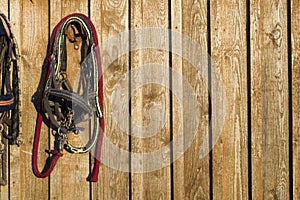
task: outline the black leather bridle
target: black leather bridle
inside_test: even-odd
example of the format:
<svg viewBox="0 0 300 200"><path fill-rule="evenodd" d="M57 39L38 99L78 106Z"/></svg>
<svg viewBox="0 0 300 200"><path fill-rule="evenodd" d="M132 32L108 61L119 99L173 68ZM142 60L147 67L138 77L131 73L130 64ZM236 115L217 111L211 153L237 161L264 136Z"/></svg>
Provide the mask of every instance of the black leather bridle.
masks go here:
<svg viewBox="0 0 300 200"><path fill-rule="evenodd" d="M19 108L20 104L19 91L19 82L20 82L18 74L19 69L18 62L19 57L17 43L11 31L10 23L4 14L0 14L0 72L1 76L0 91L0 152L2 163L2 171L0 179L0 185L6 185L7 181L6 168L7 144L15 144L19 146L23 141L22 134L21 136L19 126L20 124L20 113Z"/></svg>
<svg viewBox="0 0 300 200"><path fill-rule="evenodd" d="M89 181L97 181L100 159L100 154L101 146L104 130L104 122L102 110L103 106L103 85L101 63L96 30L89 18L82 14L75 13L63 18L54 29L52 35L45 64L47 68L41 100L41 108L38 114L33 151L33 170L36 176L42 178L49 176L53 169L59 157L61 157L63 149L71 153L85 153L92 150L96 150L95 157L95 162L93 171L88 178ZM49 121L55 137L54 149L47 152L53 155L41 173L37 166L37 155L43 115ZM73 89L68 78L71 74L67 74L67 56L66 41L67 39L71 42L81 41L81 53L80 76L79 82L77 90ZM68 134L86 134L89 138L88 142L83 146L78 147L71 144L68 138ZM86 132L80 123L89 121L93 128L91 132ZM69 27L74 28L74 37L67 38L66 31Z"/></svg>

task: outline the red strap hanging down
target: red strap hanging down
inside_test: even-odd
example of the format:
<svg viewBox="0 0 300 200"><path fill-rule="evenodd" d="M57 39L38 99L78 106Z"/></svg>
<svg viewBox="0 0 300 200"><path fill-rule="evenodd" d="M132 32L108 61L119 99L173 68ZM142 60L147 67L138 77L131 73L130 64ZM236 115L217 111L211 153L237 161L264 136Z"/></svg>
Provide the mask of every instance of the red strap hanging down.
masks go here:
<svg viewBox="0 0 300 200"><path fill-rule="evenodd" d="M97 49L98 73L99 77L98 84L98 95L100 107L103 109L103 78L101 61L100 56L100 51L98 45L97 33L95 28L90 19L86 16L80 13L74 13L63 18L57 25L54 29L51 37L51 41L49 49L49 52L47 60L47 73L45 79L43 90L45 88L46 82L49 76L50 72L50 67L51 55L53 51L53 47L56 33L61 25L69 18L74 16L84 18L89 24L92 29L92 34L94 39L94 43ZM44 178L50 175L54 168L58 160L63 154L55 150L47 151L53 156L49 157L43 170L39 171L37 163L38 155L38 150L41 131L42 122L43 122L41 111L42 111L42 103L40 103L40 108L37 117L34 142L33 147L32 161L33 171L36 176L40 178ZM101 149L104 133L104 118L103 116L99 118L100 128L98 139L96 146L95 159L93 170L87 178L88 181L93 182L97 182L98 178L100 163ZM40 93L43 94L44 90Z"/></svg>

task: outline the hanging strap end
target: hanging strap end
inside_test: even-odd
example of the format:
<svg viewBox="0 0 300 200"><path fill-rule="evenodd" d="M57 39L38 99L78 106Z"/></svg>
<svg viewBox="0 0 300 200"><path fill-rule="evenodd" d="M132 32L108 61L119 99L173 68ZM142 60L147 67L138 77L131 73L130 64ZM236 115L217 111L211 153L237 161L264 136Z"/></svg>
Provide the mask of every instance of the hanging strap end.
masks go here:
<svg viewBox="0 0 300 200"><path fill-rule="evenodd" d="M62 157L64 155L56 150L45 150L47 153L52 154L56 156Z"/></svg>

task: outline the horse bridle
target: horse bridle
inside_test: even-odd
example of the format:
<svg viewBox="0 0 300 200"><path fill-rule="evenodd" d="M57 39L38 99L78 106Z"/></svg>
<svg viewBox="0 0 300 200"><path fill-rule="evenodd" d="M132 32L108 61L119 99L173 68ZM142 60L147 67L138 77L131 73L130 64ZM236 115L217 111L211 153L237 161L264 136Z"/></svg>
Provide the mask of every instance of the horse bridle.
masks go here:
<svg viewBox="0 0 300 200"><path fill-rule="evenodd" d="M43 178L49 176L53 169L59 157L61 157L63 149L71 153L85 153L93 150L95 146L95 161L93 171L87 179L93 182L97 181L99 171L101 146L104 130L104 122L102 109L103 107L103 88L102 71L96 30L89 18L82 14L71 14L60 21L54 29L52 35L45 64L47 68L47 74L45 77L44 88L41 99L41 107L37 119L33 151L33 171L37 177ZM47 152L52 154L42 173L39 171L37 165L37 154L43 117L48 121L55 137L54 149ZM66 48L66 39L75 44L73 48L78 49L77 42L81 40L81 54L80 77L77 92L73 89L68 78L66 59L67 55ZM77 135L82 133L84 129L79 124L89 120L93 124L92 133L89 133L90 137L86 145L78 147L71 144L68 138L68 134L72 133ZM74 30L73 35L69 37L66 33L67 28L71 27Z"/></svg>
<svg viewBox="0 0 300 200"><path fill-rule="evenodd" d="M0 185L6 185L7 181L6 169L7 163L6 164L7 150L7 144L12 144L21 145L23 141L22 134L21 136L19 127L20 123L20 113L19 108L20 104L19 97L19 82L20 82L18 74L19 69L18 62L19 55L18 50L17 43L11 31L10 23L4 14L0 14L0 62L1 82L0 105L0 153L2 162L1 165L2 173L0 179ZM12 70L12 84L11 81L11 72Z"/></svg>

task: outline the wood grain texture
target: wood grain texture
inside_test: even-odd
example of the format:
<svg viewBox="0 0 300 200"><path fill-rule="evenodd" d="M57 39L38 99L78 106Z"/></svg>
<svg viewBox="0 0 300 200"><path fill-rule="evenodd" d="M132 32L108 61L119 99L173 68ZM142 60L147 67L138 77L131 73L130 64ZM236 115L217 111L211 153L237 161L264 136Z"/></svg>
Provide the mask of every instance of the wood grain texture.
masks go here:
<svg viewBox="0 0 300 200"><path fill-rule="evenodd" d="M272 2L271 1L251 1L251 70L252 118L252 159L253 199L289 199L289 179L288 128L288 91L287 42L286 1L277 0Z"/></svg>
<svg viewBox="0 0 300 200"><path fill-rule="evenodd" d="M292 80L292 98L293 106L292 104L293 116L293 189L294 199L300 199L300 44L300 5L300 1L292 0L292 9L291 11L292 15L291 19L292 37Z"/></svg>
<svg viewBox="0 0 300 200"><path fill-rule="evenodd" d="M232 0L224 1L211 1L211 37L212 59L220 73L223 89L225 91L227 99L225 121L221 134L213 150L213 199L248 199L248 185L247 138L247 76L246 53L246 34L245 30L246 24L246 6L244 1ZM218 105L215 104L213 98L212 103L212 118L216 121L219 117L218 113ZM214 80L212 80L212 93L217 92L215 89ZM212 121L213 135L219 134L214 131L215 121Z"/></svg>
<svg viewBox="0 0 300 200"><path fill-rule="evenodd" d="M174 161L173 168L174 183L172 183L174 186L174 195L175 199L184 199L185 193L185 185L184 172L185 174L184 166L185 166L184 162L185 160L183 155ZM178 8L176 9L171 9L171 23L171 30L177 33L182 33L182 28L183 6L181 0L171 0L171 8ZM180 133L180 127L183 123L183 118L182 113L178 118L174 117L174 112L178 113L182 112L183 109L181 105L182 102L178 102L174 101L175 98L173 97L173 128L172 126L173 132L173 138L184 133ZM175 73L182 74L183 69L182 61L181 57L172 53L172 69ZM183 91L182 83L178 83L178 91ZM178 152L173 148L173 157ZM183 141L180 145L181 149L185 146ZM184 95L180 94L180 98L182 99ZM175 85L174 80L172 80L172 85ZM172 46L175 41L173 41L172 39ZM182 43L182 41L176 41L177 42ZM176 123L174 122L176 118ZM182 49L180 52L182 53Z"/></svg>
<svg viewBox="0 0 300 200"><path fill-rule="evenodd" d="M59 159L58 163L50 177L50 199L89 199L90 195L90 184L86 180L89 173L89 153L81 154L71 154L64 150L64 156ZM74 1L68 0L62 1L50 1L50 17L51 15L50 24L50 30L52 34L53 29L62 18L70 14L75 13L82 13L88 15L88 0L78 0ZM67 73L69 73L68 77L70 80L72 85L76 88L77 82L79 76L80 60L80 52L74 49L74 45L68 42L66 44L68 53L67 58ZM80 144L81 139L87 137L83 135L81 136L71 138L71 143L76 144ZM89 130L89 129L87 124L85 130ZM53 141L50 146L53 148ZM84 132L80 134L89 134ZM86 142L82 142L82 144Z"/></svg>
<svg viewBox="0 0 300 200"><path fill-rule="evenodd" d="M178 59L173 53L173 69L182 74L184 79L192 88L196 96L199 107L199 112L196 116L200 119L197 130L191 130L196 132L192 143L184 153L184 155L174 163L174 195L175 199L209 199L209 155L207 154L200 157L198 156L202 146L208 146L209 138L204 136L208 134L209 119L208 121L208 95L207 74L204 78L200 72L204 67L207 72L208 64L208 58L206 54L201 61L201 67L198 69L190 63L190 60L176 60ZM207 12L206 1L193 1L195 0L181 1L177 1L172 1L172 29L175 31L180 31L183 35L183 37L189 37L190 40L196 43L207 53ZM194 120L192 114L195 108L190 106L188 90L182 85L182 94L184 101L177 105L175 99L177 98L173 98L173 128L174 138L176 139L179 134L189 134L185 131L189 130L190 123L189 122ZM183 132L177 132L181 125L183 125ZM175 87L177 81L174 76L173 82ZM174 45L180 41L174 40ZM187 142L184 140L182 144L184 146ZM188 51L185 47L182 51ZM180 121L176 117L182 120L180 125ZM178 148L174 146L175 150Z"/></svg>
<svg viewBox="0 0 300 200"><path fill-rule="evenodd" d="M129 162L129 154L119 154L112 149L111 146L124 151L128 153L129 147L129 132L128 128L129 124L128 119L129 115L128 108L129 103L128 100L128 67L128 48L126 52L121 51L122 44L129 44L129 38L128 34L115 43L109 42L112 38L117 38L119 34L128 30L128 0L103 0L101 1L91 0L91 18L97 28L99 42L103 48L101 48L101 55L103 71L104 85L104 97L105 141L102 147L102 154L101 159L103 163L101 165L98 183L92 185L92 195L93 199L129 199L129 176L128 172ZM117 115L121 115L120 122Z"/></svg>
<svg viewBox="0 0 300 200"><path fill-rule="evenodd" d="M36 90L40 75L48 39L48 3L44 1L39 2L21 1L10 1L10 9L11 21L15 28L14 32L18 42L21 56L20 61L21 93L21 107L23 124L22 131L25 138L24 144L19 148L15 146L11 147L11 151L10 164L11 168L10 175L10 199L35 199L37 198L44 199L48 197L48 184L47 179L39 179L35 177L32 171L31 160L31 155L34 135L36 111L31 101L31 97ZM40 169L44 164L44 162L47 157L44 153L44 148L48 146L47 138L48 134L48 130L44 128L41 137L39 163Z"/></svg>
<svg viewBox="0 0 300 200"><path fill-rule="evenodd" d="M0 200L9 199L131 199L177 199L210 199L210 187L212 187L214 199L248 199L250 192L253 199L289 199L291 190L295 199L300 199L300 108L300 4L298 0L291 0L292 56L293 176L293 189L289 185L289 136L288 122L289 116L287 26L287 1L280 0L270 1L264 0L250 1L251 77L247 77L246 1L236 0L218 0L210 1L210 23L212 61L217 64L212 67L211 75L212 91L208 92L207 78L201 75L208 65L204 60L198 69L179 55L172 54L172 83L178 93L169 90L169 52L155 49L134 50L129 58L129 52L125 52L118 47L129 45L129 34L113 43L109 40L128 29L139 30L148 27L160 27L166 29L169 25L168 18L171 14L171 26L173 31L187 36L207 51L207 0L156 0L152 1L128 0L64 0L60 1L12 0L3 0L0 4L0 12L9 15L13 31L20 47L22 132L26 142L20 147L10 146L10 155L9 186L0 187ZM40 76L50 33L63 16L76 12L89 14L97 30L99 42L102 46L101 58L104 67L105 141L102 150L102 162L98 182L90 184L85 180L93 164L88 154L74 155L65 152L49 179L39 179L32 174L31 156L34 133L36 112L30 98L36 90ZM174 162L172 175L169 165L153 171L142 173L134 172L146 170L159 160L170 164L170 133L173 132L173 139L186 133L191 125L193 109L189 104L192 96L196 98L199 109L199 125L192 143L180 158ZM211 123L213 140L218 141L213 148L212 183L210 183L209 155L199 156L201 149L208 141L205 136ZM43 151L53 145L53 137L49 143L50 130L43 124L39 154L39 166L41 170L48 155ZM132 49L141 41L160 41L162 46L168 46L169 39L161 34L155 38L141 38L133 34L131 40ZM252 182L252 191L248 191L248 140L251 140ZM247 78L251 78L251 110L247 110ZM250 111L252 115L252 138L248 138L247 115ZM183 137L184 141L174 148L173 157L181 153L176 151L187 144L188 137ZM149 154L164 147L166 151L149 161ZM153 79L161 82L136 87L138 83ZM132 150L132 174L128 172L130 147ZM208 95L212 102L212 118L209 122ZM129 138L129 117L131 117L131 148ZM223 102L218 98L225 91L227 100ZM68 59L79 62L76 52ZM188 83L195 94L191 95L184 83ZM183 41L179 40L171 41L174 48ZM222 127L216 127L223 119L221 113L226 118ZM130 67L132 68L130 81L128 76ZM146 128L150 124L155 133ZM218 128L223 128L218 139ZM172 109L172 125L170 119L170 109ZM161 68L152 70L150 65ZM176 74L184 78L178 81ZM182 49L183 54L191 49ZM132 116L128 114L131 105ZM140 72L141 66L146 66Z"/></svg>
<svg viewBox="0 0 300 200"><path fill-rule="evenodd" d="M1 2L0 9L0 13L2 13L6 15L8 18L8 7L9 3L8 5L8 0L5 0Z"/></svg>
<svg viewBox="0 0 300 200"><path fill-rule="evenodd" d="M0 200L4 200L8 199L9 195L9 183L6 184L8 185L4 186L0 186ZM1 2L0 7L0 13L4 14L7 18L9 16L8 13L9 15L8 9L9 5L7 0L5 0ZM8 182L9 175L8 158L9 160L9 147L7 147L7 151L6 162L7 163L6 168L7 180ZM3 164L0 164L0 171L2 177L2 170L1 165ZM1 157L0 159L1 163L2 163Z"/></svg>
<svg viewBox="0 0 300 200"><path fill-rule="evenodd" d="M132 75L132 92L131 96L133 136L132 139L132 150L133 154L132 161L133 174L132 175L132 199L170 199L171 192L170 179L170 167L155 167L154 171L147 171L157 162L162 162L158 164L170 163L170 151L168 146L170 141L169 102L169 93L167 89L169 84L168 62L169 64L168 52L160 51L152 49L142 50L132 52L132 68L136 71ZM167 29L168 25L168 2L164 0L146 1L134 1L131 1L131 26L133 30L140 29L147 27L158 27ZM136 35L132 37L132 46L137 45L140 41L149 42L152 40L157 40L157 38L152 38L145 36L141 39ZM143 81L148 80L153 78L160 80L160 82L155 84L151 83L145 85ZM164 47L168 42L168 37L157 36ZM152 158L150 152L157 151L161 153L158 157ZM146 65L153 64L162 70L152 70L153 66ZM166 152L161 152L162 148L167 145ZM140 87L137 87L138 82L142 84ZM146 68L140 68L145 64ZM135 173L136 171L144 173Z"/></svg>

